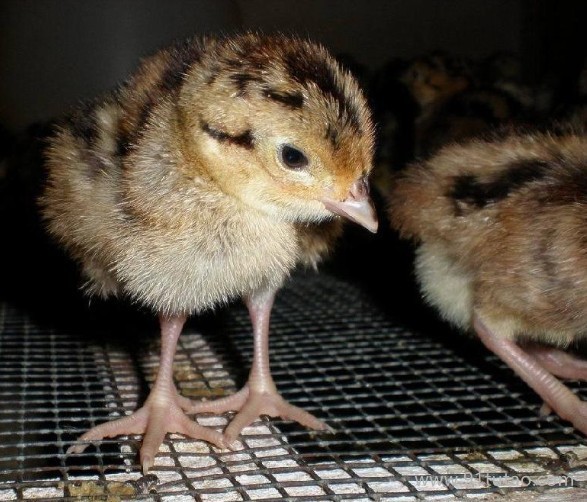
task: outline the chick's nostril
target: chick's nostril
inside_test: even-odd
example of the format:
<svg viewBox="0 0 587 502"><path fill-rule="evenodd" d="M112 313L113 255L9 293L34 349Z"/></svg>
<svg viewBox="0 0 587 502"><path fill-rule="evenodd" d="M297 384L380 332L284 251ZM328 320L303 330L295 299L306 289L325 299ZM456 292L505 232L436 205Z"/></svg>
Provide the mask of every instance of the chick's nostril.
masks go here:
<svg viewBox="0 0 587 502"><path fill-rule="evenodd" d="M351 187L350 192L350 198L357 200L363 200L369 198L369 184L367 178L364 176L354 182Z"/></svg>

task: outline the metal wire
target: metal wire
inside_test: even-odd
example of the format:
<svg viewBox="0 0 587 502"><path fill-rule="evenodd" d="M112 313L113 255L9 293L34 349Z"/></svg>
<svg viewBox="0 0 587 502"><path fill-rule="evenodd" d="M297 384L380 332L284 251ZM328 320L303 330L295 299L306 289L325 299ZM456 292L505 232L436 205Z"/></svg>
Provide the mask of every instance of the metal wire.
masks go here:
<svg viewBox="0 0 587 502"><path fill-rule="evenodd" d="M555 494L581 491L587 476L587 449L584 438L554 416L542 417L538 414L539 400L500 362L483 352L464 353L431 336L406 331L374 306L357 287L327 275L298 275L279 295L273 311L271 334L271 365L278 388L287 399L327 421L336 431L332 434L314 434L295 424L277 420L257 422L243 432L239 451L221 451L204 443L172 434L165 442L150 475L142 476L136 458L140 437L105 440L77 455L65 455L66 448L89 426L133 411L157 368L157 347L144 343L138 365L124 346L85 338L83 326L75 333L36 323L26 313L2 304L0 313L0 500L23 499L57 500L117 497L121 500L379 500L388 498L410 500L438 496L451 498L532 490ZM245 308L235 306L225 312L190 322L181 338L173 374L182 393L195 399L217 397L233 392L242 383L253 354L250 324ZM221 429L231 417L197 416L198 423Z"/></svg>

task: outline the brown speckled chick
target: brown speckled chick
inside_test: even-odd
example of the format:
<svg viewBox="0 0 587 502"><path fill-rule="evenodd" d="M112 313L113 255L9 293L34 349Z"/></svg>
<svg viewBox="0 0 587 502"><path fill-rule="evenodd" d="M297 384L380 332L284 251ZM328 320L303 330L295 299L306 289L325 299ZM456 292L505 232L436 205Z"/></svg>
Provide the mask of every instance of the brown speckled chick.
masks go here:
<svg viewBox="0 0 587 502"><path fill-rule="evenodd" d="M416 272L425 300L439 309L444 318L463 329L474 329L483 343L513 369L544 401L546 406L587 434L587 406L555 377L587 379L587 363L561 350L587 334L587 135L570 131L543 133L510 133L486 140L474 140L467 144L447 146L431 159L411 166L397 182L390 196L390 213L392 224L404 236L414 239L417 244ZM518 342L535 342L524 346Z"/></svg>
<svg viewBox="0 0 587 502"><path fill-rule="evenodd" d="M117 91L75 112L54 135L47 156L49 180L40 205L49 230L81 265L89 294L125 296L156 311L160 317L162 344L158 377L144 406L129 417L97 426L80 438L89 441L122 434L145 433L140 455L144 471L149 469L166 432L175 432L229 446L244 427L262 414L289 418L316 429L327 428L320 420L284 401L277 392L269 371L268 341L269 319L274 295L296 264L315 266L328 251L341 231L341 215L376 232L377 220L367 191L373 146L373 126L364 98L355 82L321 46L292 37L246 34L232 37L194 39L159 52L142 62L134 76ZM255 340L254 360L247 386L233 396L217 401L195 404L177 394L171 372L177 339L187 316L240 297L245 300L251 316ZM222 436L189 420L184 412L221 411L240 410ZM83 444L69 449L79 453Z"/></svg>

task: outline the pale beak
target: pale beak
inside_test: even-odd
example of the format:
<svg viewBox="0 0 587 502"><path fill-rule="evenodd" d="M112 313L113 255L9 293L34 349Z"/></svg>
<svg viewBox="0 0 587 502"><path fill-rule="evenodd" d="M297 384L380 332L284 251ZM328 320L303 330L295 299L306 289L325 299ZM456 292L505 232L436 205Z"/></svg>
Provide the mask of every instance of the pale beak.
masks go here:
<svg viewBox="0 0 587 502"><path fill-rule="evenodd" d="M369 194L369 186L366 178L361 178L355 181L351 187L347 196L343 201L340 201L326 197L322 198L321 201L328 210L334 213L344 217L364 227L371 232L376 233L378 228L378 221L375 209Z"/></svg>

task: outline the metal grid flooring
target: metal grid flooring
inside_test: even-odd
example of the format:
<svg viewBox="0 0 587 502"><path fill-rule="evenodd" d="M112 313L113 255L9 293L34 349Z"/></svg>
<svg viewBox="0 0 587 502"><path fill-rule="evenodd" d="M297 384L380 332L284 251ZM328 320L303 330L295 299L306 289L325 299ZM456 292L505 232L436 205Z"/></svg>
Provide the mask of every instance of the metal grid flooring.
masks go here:
<svg viewBox="0 0 587 502"><path fill-rule="evenodd" d="M461 353L431 336L411 333L393 323L354 286L324 274L297 276L279 295L273 311L271 345L273 374L284 397L326 420L337 432L317 435L284 421L259 421L244 431L238 451L221 451L204 443L175 435L167 439L149 476L142 476L137 462L138 436L104 441L79 455L64 455L69 444L92 424L133 411L157 368L157 349L154 343L137 360L119 345L88 341L82 332L71 333L36 324L26 314L7 305L0 305L0 500L321 500L396 500L496 496L511 500L517 491L551 500L567 495L585 497L587 478L587 443L556 417L539 417L537 397L506 368L484 352ZM175 377L182 394L196 399L217 397L234 391L243 379L252 355L252 342L246 309L236 306L203 322L191 322L182 336L175 364ZM196 419L203 425L222 428L229 417L200 416Z"/></svg>

